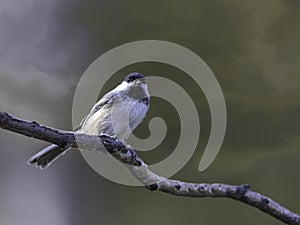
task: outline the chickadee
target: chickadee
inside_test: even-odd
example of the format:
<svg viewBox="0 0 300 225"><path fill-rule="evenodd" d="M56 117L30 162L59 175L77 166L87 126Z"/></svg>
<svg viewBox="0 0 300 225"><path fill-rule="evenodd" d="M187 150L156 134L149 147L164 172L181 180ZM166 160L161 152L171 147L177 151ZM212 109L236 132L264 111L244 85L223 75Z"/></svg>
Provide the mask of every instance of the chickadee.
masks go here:
<svg viewBox="0 0 300 225"><path fill-rule="evenodd" d="M82 121L79 127L74 131L77 133L81 133L91 135L100 135L104 134L117 137L119 140L123 140L129 137L131 133L143 120L149 108L150 100L147 84L143 75L135 72L126 76L123 82L114 89L103 96L93 107L90 112ZM52 144L31 157L28 161L29 164L34 164L42 169L47 168L52 162L65 153L69 149L64 149L54 144Z"/></svg>

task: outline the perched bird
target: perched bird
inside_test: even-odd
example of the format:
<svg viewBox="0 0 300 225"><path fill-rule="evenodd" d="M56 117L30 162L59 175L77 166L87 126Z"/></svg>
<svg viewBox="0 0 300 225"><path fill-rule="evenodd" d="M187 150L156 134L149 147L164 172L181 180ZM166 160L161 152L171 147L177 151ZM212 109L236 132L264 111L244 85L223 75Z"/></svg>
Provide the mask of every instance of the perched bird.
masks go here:
<svg viewBox="0 0 300 225"><path fill-rule="evenodd" d="M92 108L90 112L82 121L79 127L74 131L77 133L81 133L91 135L100 135L104 134L116 137L120 140L123 140L129 137L131 133L143 120L149 108L150 101L150 97L147 85L144 77L142 74L134 72L126 76L123 82L111 91L104 95ZM28 161L29 164L34 164L42 169L46 168L55 160L66 152L70 148L64 149L54 144L52 144L31 157Z"/></svg>

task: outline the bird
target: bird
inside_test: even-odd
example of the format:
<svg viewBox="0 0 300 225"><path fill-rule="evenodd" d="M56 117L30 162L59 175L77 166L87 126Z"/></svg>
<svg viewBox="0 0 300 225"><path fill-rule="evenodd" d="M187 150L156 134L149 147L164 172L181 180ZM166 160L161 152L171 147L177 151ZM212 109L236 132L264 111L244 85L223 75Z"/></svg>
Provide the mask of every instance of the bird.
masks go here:
<svg viewBox="0 0 300 225"><path fill-rule="evenodd" d="M112 90L106 94L94 105L90 111L82 120L78 128L73 131L80 134L95 135L103 135L103 134L117 138L122 141L128 138L132 132L144 119L148 111L150 103L150 96L147 84L144 75L137 72L133 72L126 76L122 82ZM49 167L54 161L67 152L70 148L65 149L57 145L52 144L35 154L28 160L28 164L36 166L43 170Z"/></svg>

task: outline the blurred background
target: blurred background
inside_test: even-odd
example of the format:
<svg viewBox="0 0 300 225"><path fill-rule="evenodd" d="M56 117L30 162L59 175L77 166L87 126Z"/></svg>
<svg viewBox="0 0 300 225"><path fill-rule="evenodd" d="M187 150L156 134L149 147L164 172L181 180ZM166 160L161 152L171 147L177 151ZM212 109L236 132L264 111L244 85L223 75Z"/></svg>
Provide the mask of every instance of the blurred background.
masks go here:
<svg viewBox="0 0 300 225"><path fill-rule="evenodd" d="M72 130L72 102L76 86L87 67L98 57L105 52L124 43L140 40L154 39L175 42L192 50L204 60L215 74L222 88L226 102L228 115L227 131L222 148L216 159L208 169L200 173L197 169L209 136L210 128L210 111L203 92L190 77L174 67L158 63L148 62L131 65L117 72L106 84L99 97L117 85L129 71L139 71L147 76L154 75L166 77L175 81L187 91L197 106L201 123L201 133L198 147L189 163L172 178L193 182L219 182L233 184L249 183L253 189L272 198L290 209L299 213L300 163L299 141L300 87L299 79L300 63L300 2L292 0L252 1L238 0L138 1L103 1L55 0L49 1L27 0L0 0L0 110L28 120L34 120L51 127ZM177 197L157 192L152 193L141 187L128 187L106 180L91 169L77 150L70 151L46 170L42 171L26 164L28 158L47 145L47 143L2 130L0 134L0 223L4 225L28 224L33 225L125 224L199 224L281 224L280 222L252 207L227 199L202 199ZM148 122L156 115L166 120L168 133L164 141L153 151L139 153L147 163L152 164L166 158L172 151L181 130L176 110L163 99L154 98L146 121L134 132L143 139L149 136Z"/></svg>

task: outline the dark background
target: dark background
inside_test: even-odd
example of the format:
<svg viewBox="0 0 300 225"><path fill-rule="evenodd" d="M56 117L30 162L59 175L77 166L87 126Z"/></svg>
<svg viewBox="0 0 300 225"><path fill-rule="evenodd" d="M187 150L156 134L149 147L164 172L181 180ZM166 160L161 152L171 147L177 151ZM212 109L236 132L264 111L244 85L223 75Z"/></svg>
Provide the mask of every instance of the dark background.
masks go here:
<svg viewBox="0 0 300 225"><path fill-rule="evenodd" d="M126 67L113 76L105 86L104 93L118 84L129 71L139 71L149 76L154 74L172 79L185 88L197 105L201 123L201 135L198 148L191 160L174 178L194 182L220 182L234 184L249 183L253 189L267 195L292 210L300 213L299 198L300 181L299 120L300 22L300 2L295 0L249 1L194 0L184 1L89 1L67 0L63 1L13 0L0 0L0 110L8 112L19 117L62 129L72 129L71 113L73 96L77 83L88 66L105 51L128 42L147 39L163 40L178 43L194 51L209 65L222 87L228 111L228 126L223 146L217 158L208 169L200 174L197 168L209 135L210 123L209 108L201 90L187 75L175 68L157 63L140 63ZM0 223L7 225L30 224L58 225L95 224L184 224L282 224L276 220L249 206L227 199L196 199L176 197L157 192L151 193L141 187L129 187L110 182L93 171L83 159L78 151L72 151L43 172L26 164L27 158L48 144L43 142L0 130ZM162 100L154 99L147 119L136 131L137 136L146 137L149 133L147 124L151 117L158 115L165 119L169 127L167 138L160 147L151 152L140 153L146 162L154 163L168 156L179 133L178 116L172 106Z"/></svg>

